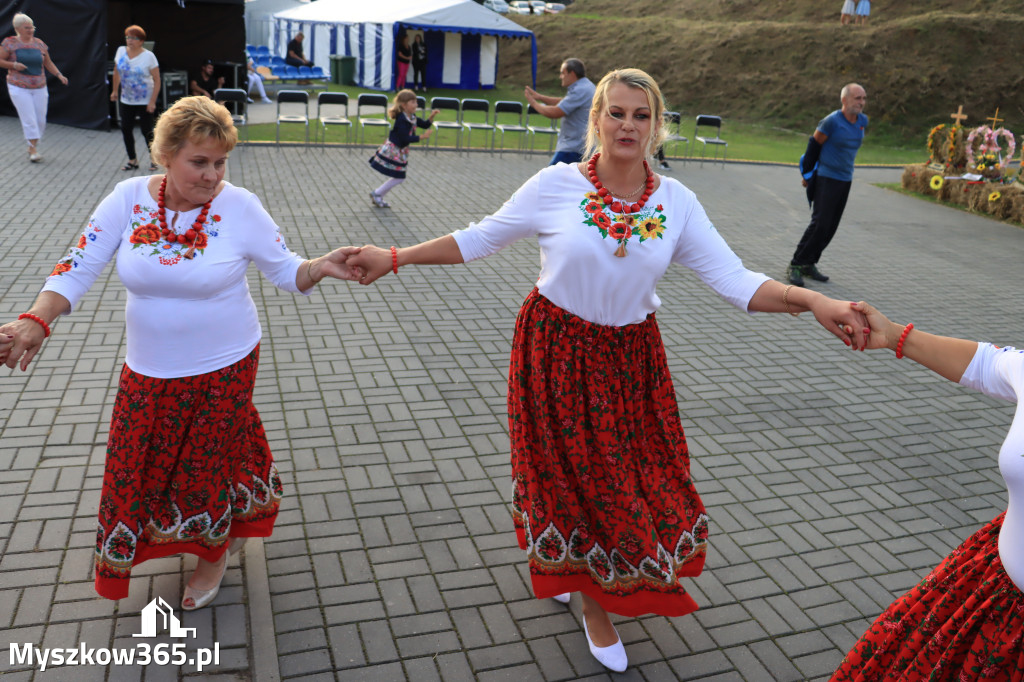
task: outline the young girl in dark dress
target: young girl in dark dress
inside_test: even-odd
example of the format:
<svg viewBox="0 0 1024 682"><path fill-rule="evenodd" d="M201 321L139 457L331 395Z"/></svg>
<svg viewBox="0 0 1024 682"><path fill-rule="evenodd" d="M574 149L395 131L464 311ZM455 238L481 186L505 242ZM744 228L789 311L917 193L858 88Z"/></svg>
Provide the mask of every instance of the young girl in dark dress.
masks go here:
<svg viewBox="0 0 1024 682"><path fill-rule="evenodd" d="M388 111L389 117L396 120L387 140L368 161L374 169L389 177L382 185L370 193L370 197L377 208L386 208L390 206L384 199L385 194L405 180L407 171L409 144L428 139L433 132L432 123L439 110L433 110L427 119L418 118L415 113L418 103L415 93L407 88L397 93L393 102ZM417 128L426 129L422 136L415 133Z"/></svg>

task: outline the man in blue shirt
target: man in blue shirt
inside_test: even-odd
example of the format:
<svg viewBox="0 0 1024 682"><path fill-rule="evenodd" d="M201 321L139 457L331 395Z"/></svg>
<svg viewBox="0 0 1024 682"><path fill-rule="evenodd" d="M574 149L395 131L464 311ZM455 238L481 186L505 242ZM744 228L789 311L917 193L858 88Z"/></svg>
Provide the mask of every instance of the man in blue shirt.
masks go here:
<svg viewBox="0 0 1024 682"><path fill-rule="evenodd" d="M561 163L575 163L582 160L589 115L596 86L585 75L585 68L581 59L569 58L562 63L560 70L560 82L568 90L563 98L541 95L528 86L525 89L525 98L538 113L550 119L564 118L559 131L556 149L550 165Z"/></svg>
<svg viewBox="0 0 1024 682"><path fill-rule="evenodd" d="M866 102L866 93L863 87L854 82L845 86L841 92L842 109L833 112L820 121L801 160L804 187L808 189L808 198L812 205L811 220L798 245L788 269L789 283L804 287L804 275L822 283L830 279L818 270L816 264L838 228L851 187L856 155L862 143L869 118L862 113Z"/></svg>

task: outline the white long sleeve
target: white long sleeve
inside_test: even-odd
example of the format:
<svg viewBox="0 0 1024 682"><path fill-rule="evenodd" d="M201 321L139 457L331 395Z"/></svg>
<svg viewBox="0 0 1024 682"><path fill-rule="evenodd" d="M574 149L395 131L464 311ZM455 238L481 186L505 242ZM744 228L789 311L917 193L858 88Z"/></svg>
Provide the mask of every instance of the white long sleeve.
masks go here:
<svg viewBox="0 0 1024 682"><path fill-rule="evenodd" d="M191 260L183 258L188 247L145 236L158 233L156 202L150 197L145 176L120 183L98 206L77 244L57 266L42 288L68 298L73 309L116 253L117 272L128 293L126 305L127 341L126 363L134 371L151 377L170 378L195 375L221 369L245 357L259 343L261 332L257 311L248 289L246 271L251 261L277 288L296 293L295 277L302 258L289 250L275 223L252 193L227 184L212 203L204 230L206 241ZM167 212L167 222L179 233L184 233L198 217L199 209L183 213Z"/></svg>
<svg viewBox="0 0 1024 682"><path fill-rule="evenodd" d="M543 169L525 183L496 213L453 234L466 262L490 255L519 239L536 235L541 249L540 275L537 284L539 292L558 306L590 322L610 326L622 326L641 322L661 305L656 286L672 262L689 267L727 301L746 311L750 298L769 277L747 270L716 230L692 191L673 179L661 177L661 184L641 211L633 215L625 258L615 257L618 241L602 234L599 225L619 220L597 201L593 186L574 165L559 165Z"/></svg>

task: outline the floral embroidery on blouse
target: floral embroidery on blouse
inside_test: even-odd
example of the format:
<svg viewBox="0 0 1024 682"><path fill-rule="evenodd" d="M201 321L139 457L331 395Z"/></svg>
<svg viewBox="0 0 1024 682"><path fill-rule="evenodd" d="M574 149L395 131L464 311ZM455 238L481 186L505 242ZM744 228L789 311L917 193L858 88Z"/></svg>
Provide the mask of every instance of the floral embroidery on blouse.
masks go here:
<svg viewBox="0 0 1024 682"><path fill-rule="evenodd" d="M603 238L610 237L622 246L634 235L638 237L638 243L656 239L663 239L663 234L666 228L666 217L663 212L663 205L647 206L633 213L615 212L610 204L605 204L602 198L594 190L586 193L579 206L584 217L583 224L597 228Z"/></svg>
<svg viewBox="0 0 1024 682"><path fill-rule="evenodd" d="M129 240L133 250L147 246L153 247L148 256L157 256L162 265L173 266L181 261L184 254L193 244L170 243L163 240L158 222L158 210L137 203L132 209L131 224L132 231ZM76 245L71 248L68 254L57 263L51 275L60 275L77 267L85 259L85 249L89 241L95 241L101 229L91 220ZM196 251L202 254L209 244L209 239L219 236L218 224L222 218L218 213L208 217L202 232L197 233L194 246Z"/></svg>
<svg viewBox="0 0 1024 682"><path fill-rule="evenodd" d="M68 254L56 264L50 276L61 275L79 266L85 257L85 249L88 243L97 239L97 233L103 230L97 226L90 220L90 221L76 245L70 249Z"/></svg>

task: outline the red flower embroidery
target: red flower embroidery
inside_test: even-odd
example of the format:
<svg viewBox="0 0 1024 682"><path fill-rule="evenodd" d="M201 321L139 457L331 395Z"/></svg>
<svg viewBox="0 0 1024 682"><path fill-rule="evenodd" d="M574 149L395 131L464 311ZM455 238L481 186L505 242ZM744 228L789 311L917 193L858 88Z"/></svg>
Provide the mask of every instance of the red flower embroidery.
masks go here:
<svg viewBox="0 0 1024 682"><path fill-rule="evenodd" d="M586 205L585 210L589 213L593 214L602 210L602 206L595 202L591 202Z"/></svg>
<svg viewBox="0 0 1024 682"><path fill-rule="evenodd" d="M206 248L208 244L208 238L206 232L201 232L197 234L195 241L195 248L198 250L202 250Z"/></svg>
<svg viewBox="0 0 1024 682"><path fill-rule="evenodd" d="M136 228L129 239L132 244L152 244L158 242L161 238L160 231L155 224L149 223Z"/></svg>
<svg viewBox="0 0 1024 682"><path fill-rule="evenodd" d="M611 221L609 217L602 211L593 214L592 218L595 224L601 228L607 230L611 225Z"/></svg>
<svg viewBox="0 0 1024 682"><path fill-rule="evenodd" d="M81 235L79 241L77 245L77 248L81 249L85 247L87 242L85 235L83 235L85 234Z"/></svg>
<svg viewBox="0 0 1024 682"><path fill-rule="evenodd" d="M70 270L72 266L69 261L65 261L57 263L54 269L51 273L51 276L55 275L59 275Z"/></svg>
<svg viewBox="0 0 1024 682"><path fill-rule="evenodd" d="M133 208L133 213L138 213L142 212L140 205L136 204Z"/></svg>
<svg viewBox="0 0 1024 682"><path fill-rule="evenodd" d="M632 236L632 231L630 227L623 223L619 222L611 226L608 231L610 236L614 239L620 241L628 239Z"/></svg>
<svg viewBox="0 0 1024 682"><path fill-rule="evenodd" d="M661 212L663 212L663 205L659 204L658 204L656 208L656 211Z"/></svg>
<svg viewBox="0 0 1024 682"><path fill-rule="evenodd" d="M213 223L214 222L220 222L221 218L218 214L216 214L212 216Z"/></svg>

